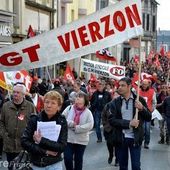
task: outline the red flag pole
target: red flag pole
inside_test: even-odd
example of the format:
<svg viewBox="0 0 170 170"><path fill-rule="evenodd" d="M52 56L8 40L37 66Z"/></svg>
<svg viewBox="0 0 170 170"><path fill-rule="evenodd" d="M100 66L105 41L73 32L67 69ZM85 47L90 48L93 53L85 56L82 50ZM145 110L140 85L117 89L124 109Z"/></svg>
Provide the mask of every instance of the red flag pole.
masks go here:
<svg viewBox="0 0 170 170"><path fill-rule="evenodd" d="M137 93L137 99L135 100L139 101L139 97L140 83L141 77L140 79L141 73L142 64L141 61L142 63L141 58L141 36L139 36L139 67L138 76L138 80ZM138 120L138 110L136 107L135 119Z"/></svg>

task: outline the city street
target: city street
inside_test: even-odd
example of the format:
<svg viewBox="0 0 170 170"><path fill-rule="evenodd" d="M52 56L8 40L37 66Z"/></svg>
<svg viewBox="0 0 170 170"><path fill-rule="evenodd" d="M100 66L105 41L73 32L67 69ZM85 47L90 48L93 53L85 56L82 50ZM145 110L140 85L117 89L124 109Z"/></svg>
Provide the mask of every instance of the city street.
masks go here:
<svg viewBox="0 0 170 170"><path fill-rule="evenodd" d="M72 169L73 156L75 160L75 169L82 170L82 154L84 153L83 162L83 170L119 170L119 166L115 166L115 157L111 161L111 152L109 157L105 139L98 131L103 130L103 125L107 132L111 130L115 144L123 143L124 148L119 148L116 163L120 161L122 170L123 162L127 167L127 146L129 146L132 153L132 166L129 152L128 170L135 169L140 169L140 159L141 161L141 170L170 170L170 41L170 22L168 22L170 14L170 0L68 0L0 0L0 123L0 166L0 170L17 169L27 169L34 164L44 167L39 169L58 169L58 165L63 170ZM144 123L155 119L155 126L150 127L150 122ZM145 145L139 146L145 136ZM106 133L106 137L109 142L110 133ZM65 164L61 160L65 152ZM109 151L113 149L108 143ZM141 130L145 126L145 134ZM26 148L30 153L25 154ZM159 127L159 120L163 120ZM94 124L96 126L97 136L95 131ZM88 144L89 134L90 130L90 139ZM116 127L114 131L111 126ZM20 142L22 136L22 147ZM36 115L37 117L29 118ZM68 147L65 149L66 143Z"/></svg>
<svg viewBox="0 0 170 170"><path fill-rule="evenodd" d="M170 164L170 146L165 145L161 145L157 143L159 139L159 131L158 126L157 126L153 128L151 132L151 138L150 149L148 150L142 148L142 159L141 157L142 170L152 170L150 169L157 170L169 170ZM96 135L94 131L92 131L90 137L90 142L88 146L87 147L84 158L84 170L118 170L119 168L114 166L114 161L110 166L107 162L108 157L106 147L105 141L104 141L101 143L96 143ZM0 167L1 170L5 170L8 168ZM3 155L3 161L5 158L4 157Z"/></svg>
<svg viewBox="0 0 170 170"><path fill-rule="evenodd" d="M142 164L141 169L144 170L152 170L150 169L157 170L169 170L170 164L170 146L166 145L162 145L158 144L159 136L159 131L158 126L156 127L154 127L151 132L151 138L150 149L147 150L143 148L142 147L141 164ZM116 170L120 169L114 166L114 161L110 166L107 162L108 157L107 153L106 146L105 142L100 143L96 143L96 137L95 133L92 133L90 137L90 142L88 146L85 154L84 163L84 170Z"/></svg>

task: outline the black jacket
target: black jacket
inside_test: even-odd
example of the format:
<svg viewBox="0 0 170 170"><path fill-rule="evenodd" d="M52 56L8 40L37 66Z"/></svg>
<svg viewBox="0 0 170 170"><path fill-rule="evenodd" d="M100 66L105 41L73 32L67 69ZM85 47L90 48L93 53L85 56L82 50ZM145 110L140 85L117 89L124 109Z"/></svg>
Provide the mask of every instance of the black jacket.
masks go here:
<svg viewBox="0 0 170 170"><path fill-rule="evenodd" d="M163 102L162 109L163 107L163 112L165 115L165 116L170 118L170 96L168 96L168 98L167 96Z"/></svg>
<svg viewBox="0 0 170 170"><path fill-rule="evenodd" d="M126 120L122 118L121 108L122 104L122 99L119 95L119 97L113 100L110 104L110 110L111 114L109 118L109 121L112 126L113 126L114 134L114 142L119 145L120 144L122 144L124 137L124 135L122 131L124 129L129 129L130 120ZM136 145L140 145L142 144L144 132L143 131L143 121L150 121L151 119L151 114L147 107L147 105L145 101L141 96L139 99L139 101L143 104L144 108L143 110L138 112L138 119L140 123L139 124L138 128L133 128L134 136L134 141ZM134 116L136 112L135 105L136 96L134 93L133 96L134 100L133 105L134 107L133 112L133 116Z"/></svg>
<svg viewBox="0 0 170 170"><path fill-rule="evenodd" d="M91 99L90 104L91 104L90 109L92 112L93 114L96 110L101 111L102 111L106 104L112 100L111 95L110 93L104 90L103 92L99 92L98 90L94 92ZM101 94L102 98L100 100L100 96Z"/></svg>
<svg viewBox="0 0 170 170"><path fill-rule="evenodd" d="M58 113L49 120L45 112L44 111L37 115L31 116L31 118L21 138L21 143L24 149L28 151L30 154L31 158L31 162L35 165L41 167L43 167L57 163L57 162L62 160L61 154L64 150L67 143L67 123L65 117L61 115ZM50 121L56 121L56 124L60 124L61 125L61 129L59 137L57 142L52 141L43 137L42 138L39 144L37 144L34 142L33 137L34 131L38 130L37 129L37 121L49 122ZM48 150L53 151L58 153L57 156L54 156L46 155L46 151Z"/></svg>

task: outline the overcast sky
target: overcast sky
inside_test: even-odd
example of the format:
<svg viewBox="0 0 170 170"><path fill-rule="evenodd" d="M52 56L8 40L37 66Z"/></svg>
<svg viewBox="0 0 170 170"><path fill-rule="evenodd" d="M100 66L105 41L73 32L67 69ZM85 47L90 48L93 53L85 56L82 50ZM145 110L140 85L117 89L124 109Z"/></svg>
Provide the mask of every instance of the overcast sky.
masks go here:
<svg viewBox="0 0 170 170"><path fill-rule="evenodd" d="M170 0L155 0L161 5L158 5L158 12L157 16L158 18L157 23L157 27L161 29L162 30L170 30Z"/></svg>

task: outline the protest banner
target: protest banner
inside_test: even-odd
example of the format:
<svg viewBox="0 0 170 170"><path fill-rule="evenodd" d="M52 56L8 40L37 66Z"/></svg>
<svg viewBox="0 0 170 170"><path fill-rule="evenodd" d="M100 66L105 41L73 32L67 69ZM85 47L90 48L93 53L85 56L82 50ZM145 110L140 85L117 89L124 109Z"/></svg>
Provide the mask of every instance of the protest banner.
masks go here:
<svg viewBox="0 0 170 170"><path fill-rule="evenodd" d="M131 38L143 34L143 31L141 19L141 1L137 0L126 0L107 7L79 20L73 22L62 26L61 27L39 35L34 37L12 45L4 47L0 49L0 71L12 71L25 69L27 70L40 67L43 67L66 61L86 55L108 47L113 46Z"/></svg>
<svg viewBox="0 0 170 170"><path fill-rule="evenodd" d="M13 84L17 83L15 82L20 82L25 84L27 91L29 91L32 83L32 79L29 75L29 73L25 70L20 70L22 71L18 71L4 72L0 72L0 87L1 87L7 90L12 91L13 87Z"/></svg>
<svg viewBox="0 0 170 170"><path fill-rule="evenodd" d="M120 66L116 65L108 64L100 62L93 61L85 59L82 59L81 62L81 71L83 72L90 73L94 73L104 77L111 78L115 78L113 79L119 80L124 77L125 77L125 68L124 66Z"/></svg>

